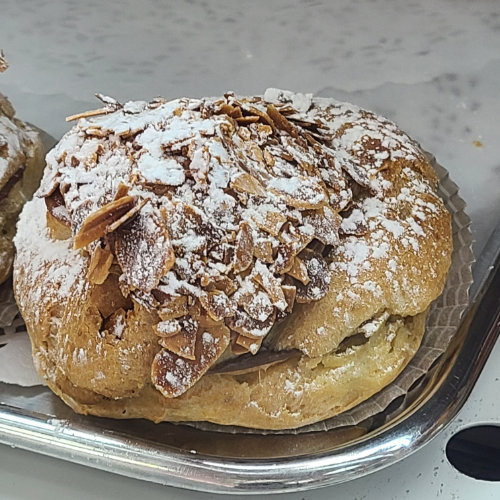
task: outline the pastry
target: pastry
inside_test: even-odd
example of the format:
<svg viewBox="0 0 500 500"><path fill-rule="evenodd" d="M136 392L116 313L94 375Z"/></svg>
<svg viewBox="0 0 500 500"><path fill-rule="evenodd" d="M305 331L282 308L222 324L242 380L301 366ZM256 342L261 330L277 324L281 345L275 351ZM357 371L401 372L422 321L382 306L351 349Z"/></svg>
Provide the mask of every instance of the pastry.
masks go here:
<svg viewBox="0 0 500 500"><path fill-rule="evenodd" d="M358 404L394 380L417 351L424 332L428 306L443 291L452 251L450 217L436 191L438 178L420 148L392 122L350 104L269 88L262 97L239 97L229 92L220 98L120 103L102 95L103 108L70 118L79 120L47 157L47 168L35 199L24 207L16 234L15 295L31 339L35 364L51 389L77 412L116 418L145 418L155 421L203 421L265 429L295 428L331 417Z"/></svg>
<svg viewBox="0 0 500 500"><path fill-rule="evenodd" d="M30 198L37 187L41 177L44 164L42 145L37 132L33 129L15 117L14 109L8 100L0 92L0 283L4 282L10 275L14 258L14 246L12 242L18 215L25 201ZM7 63L0 52L0 73L7 69Z"/></svg>

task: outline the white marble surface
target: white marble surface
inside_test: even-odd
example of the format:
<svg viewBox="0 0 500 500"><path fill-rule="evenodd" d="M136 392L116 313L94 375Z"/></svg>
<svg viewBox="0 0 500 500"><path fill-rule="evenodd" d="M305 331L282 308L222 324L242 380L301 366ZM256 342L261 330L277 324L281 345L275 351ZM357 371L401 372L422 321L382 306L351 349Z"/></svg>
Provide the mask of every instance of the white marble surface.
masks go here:
<svg viewBox="0 0 500 500"><path fill-rule="evenodd" d="M270 85L347 100L381 113L392 119L430 151L448 169L468 204L479 253L493 227L500 222L500 3L486 0L466 1L417 0L405 2L384 0L298 1L175 1L148 0L100 1L0 0L0 43L12 67L0 77L0 90L11 98L21 116L58 138L68 127L63 117L99 105L93 98L94 91L109 94L121 100L147 99L161 94L165 97L215 95L230 89L240 93L260 93ZM39 498L48 498L58 491L62 497L84 498L87 490L97 497L104 490L108 498L159 497L194 498L198 495L167 489L0 447L0 498L28 498L36 488ZM482 498L500 498L500 486L461 478L443 461L444 434L413 456L392 468L343 486L289 496L294 499L351 498L375 499L436 497L453 498ZM466 414L467 419L499 421L500 404L495 403L499 371L491 362L477 389L487 403ZM455 429L464 424L454 421Z"/></svg>

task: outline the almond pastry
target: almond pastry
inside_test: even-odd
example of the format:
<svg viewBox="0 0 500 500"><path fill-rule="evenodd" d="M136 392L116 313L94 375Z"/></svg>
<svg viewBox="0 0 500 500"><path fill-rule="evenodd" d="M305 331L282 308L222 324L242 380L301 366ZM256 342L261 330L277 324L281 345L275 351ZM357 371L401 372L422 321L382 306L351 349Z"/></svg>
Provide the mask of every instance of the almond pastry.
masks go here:
<svg viewBox="0 0 500 500"><path fill-rule="evenodd" d="M79 120L47 157L47 168L36 198L24 208L16 235L15 294L32 341L35 364L51 389L78 412L117 418L145 418L155 421L205 421L265 429L295 428L333 416L363 401L394 380L415 353L423 336L428 306L442 292L452 253L450 217L436 191L437 177L418 145L388 120L349 104L270 88L262 97L239 97L230 92L219 98L121 103L100 95L104 108L72 117Z"/></svg>
<svg viewBox="0 0 500 500"><path fill-rule="evenodd" d="M42 145L38 134L34 129L15 117L14 109L6 97L0 93L0 283L4 282L10 275L14 258L14 246L12 240L14 236L16 221L25 201L30 198L37 187L41 178L44 164ZM0 73L7 69L7 64L0 50Z"/></svg>

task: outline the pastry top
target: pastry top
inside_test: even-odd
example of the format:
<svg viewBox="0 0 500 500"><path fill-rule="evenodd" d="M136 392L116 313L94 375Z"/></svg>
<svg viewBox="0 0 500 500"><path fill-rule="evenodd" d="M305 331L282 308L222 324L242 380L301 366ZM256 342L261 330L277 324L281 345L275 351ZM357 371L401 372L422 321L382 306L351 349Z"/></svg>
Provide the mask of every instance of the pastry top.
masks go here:
<svg viewBox="0 0 500 500"><path fill-rule="evenodd" d="M229 92L222 98L120 103L103 96L105 108L84 114L47 157L47 169L37 195L46 199L47 227L33 226L41 218L25 215L41 209L38 201L25 210L16 241L24 272L34 285L42 274L52 287L30 287L31 294L18 293L18 300L53 305L68 294L91 298L100 312L96 327L104 338L127 339L127 348L138 347L150 333L135 341L126 332L140 335L131 309L142 315L143 324L151 325L157 344L152 350L151 375L153 384L165 397L177 397L190 388L216 363L246 352L256 354L262 348L297 349L313 356L329 352L375 314L413 315L425 310L442 287L452 247L448 235L440 241L432 221L449 232L449 217L435 191L438 179L417 144L390 121L353 105L270 88L262 97L239 97ZM420 261L428 261L437 250L445 256L434 283L418 273ZM96 294L105 295L111 281L120 289L122 299L104 312ZM91 343L67 354L83 365L97 348ZM78 324L80 311L69 308L62 321ZM401 274L412 258L416 272L408 279ZM401 284L383 291L386 282L399 273ZM108 383L102 393L120 398L119 387L113 392ZM376 268L384 258L384 272ZM92 387L99 392L99 382L94 380Z"/></svg>

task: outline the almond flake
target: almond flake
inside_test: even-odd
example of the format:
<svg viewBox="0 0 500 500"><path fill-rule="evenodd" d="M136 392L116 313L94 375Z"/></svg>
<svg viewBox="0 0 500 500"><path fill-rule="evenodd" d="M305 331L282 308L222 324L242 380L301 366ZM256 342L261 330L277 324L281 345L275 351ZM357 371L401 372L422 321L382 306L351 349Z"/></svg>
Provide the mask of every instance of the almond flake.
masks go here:
<svg viewBox="0 0 500 500"><path fill-rule="evenodd" d="M299 282L295 285L297 289L296 300L299 303L305 303L317 301L324 297L329 290L330 280L331 279L327 264L322 256L314 253L305 251L301 254L301 258L307 269L307 274L309 278L309 282L305 285Z"/></svg>
<svg viewBox="0 0 500 500"><path fill-rule="evenodd" d="M253 355L257 354L259 350L262 343L262 338L257 339L243 336L244 335L239 335L236 340L236 343L248 352L249 352Z"/></svg>
<svg viewBox="0 0 500 500"><path fill-rule="evenodd" d="M95 116L103 115L111 113L115 111L115 109L108 107L103 107L105 108L101 108L94 110L92 110L76 114L66 117L65 121L68 122L78 120L82 118L87 118Z"/></svg>
<svg viewBox="0 0 500 500"><path fill-rule="evenodd" d="M303 284L306 285L309 283L310 279L308 275L306 265L299 257L295 257L292 264L291 268L287 272L287 274L298 280Z"/></svg>
<svg viewBox="0 0 500 500"><path fill-rule="evenodd" d="M4 57L4 55L2 51L0 49L0 73L5 71L8 67L8 64Z"/></svg>
<svg viewBox="0 0 500 500"><path fill-rule="evenodd" d="M252 216L253 220L259 228L273 236L278 236L280 230L284 224L287 220L286 216L276 211L268 210L264 214L260 214L257 216Z"/></svg>
<svg viewBox="0 0 500 500"><path fill-rule="evenodd" d="M272 120L276 126L276 128L281 129L287 132L292 137L297 140L298 144L306 147L306 142L302 139L299 132L295 126L277 110L275 106L270 103L267 107L267 114Z"/></svg>
<svg viewBox="0 0 500 500"><path fill-rule="evenodd" d="M288 272L291 268L294 262L296 252L294 248L294 244L290 243L288 243L279 246L278 249L276 259L273 268L273 272L279 274L283 274Z"/></svg>
<svg viewBox="0 0 500 500"><path fill-rule="evenodd" d="M234 257L234 272L239 273L249 268L253 261L253 239L252 230L249 224L245 222L241 222L239 227L235 243L236 245Z"/></svg>
<svg viewBox="0 0 500 500"><path fill-rule="evenodd" d="M99 285L103 283L107 279L113 259L113 255L109 249L103 248L99 245L97 245L94 250L91 257L87 274L87 278L91 283Z"/></svg>
<svg viewBox="0 0 500 500"><path fill-rule="evenodd" d="M261 197L267 196L265 190L257 179L249 174L245 172L243 172L231 180L230 187L236 191L255 195Z"/></svg>
<svg viewBox="0 0 500 500"><path fill-rule="evenodd" d="M281 286L281 280L273 275L266 266L258 261L256 261L254 268L251 274L252 279L261 286L268 294L272 302L278 309L282 311L286 309L287 305Z"/></svg>
<svg viewBox="0 0 500 500"><path fill-rule="evenodd" d="M313 209L322 207L328 202L327 194L323 186L313 177L305 177L298 174L296 177L288 178L282 177L273 179L269 182L268 189L273 193L279 196L286 205L301 209Z"/></svg>
<svg viewBox="0 0 500 500"><path fill-rule="evenodd" d="M272 154L266 149L264 149L263 154L264 160L267 166L268 165L269 167L273 167L275 164L276 163L274 158Z"/></svg>
<svg viewBox="0 0 500 500"><path fill-rule="evenodd" d="M47 210L52 216L55 219L61 224L66 225L69 229L71 226L71 218L69 213L65 205L64 196L61 194L58 182L53 188L50 193L44 196L45 203Z"/></svg>
<svg viewBox="0 0 500 500"><path fill-rule="evenodd" d="M196 383L221 355L229 345L230 335L229 329L223 325L219 325L209 330L201 330L195 346L194 359L186 359L174 353L164 349L155 356L152 367L152 381L156 388L167 398L172 398L180 396Z"/></svg>
<svg viewBox="0 0 500 500"><path fill-rule="evenodd" d="M326 206L318 210L304 215L303 220L303 224L312 226L314 233L314 237L326 245L338 245L339 241L338 233L342 219L339 215L330 208Z"/></svg>
<svg viewBox="0 0 500 500"><path fill-rule="evenodd" d="M150 201L147 197L146 199L141 200L141 202L136 204L135 206L120 218L111 224L110 224L108 228L108 232L112 232L116 230L120 226L137 214L144 206L146 204Z"/></svg>
<svg viewBox="0 0 500 500"><path fill-rule="evenodd" d="M246 313L252 318L263 322L267 320L274 311L274 307L268 295L263 290L258 290L251 293L244 293L239 295L237 301L238 305L243 307Z"/></svg>
<svg viewBox="0 0 500 500"><path fill-rule="evenodd" d="M296 292L296 288L295 286L287 285L283 285L282 288L283 291L287 302L287 309L283 312L287 313L291 313L293 311L293 307L295 302Z"/></svg>
<svg viewBox="0 0 500 500"><path fill-rule="evenodd" d="M252 338L257 339L265 337L274 325L276 313L275 312L264 321L260 321L252 317L244 311L240 309L237 309L231 318L226 319L226 324L231 330L236 332L241 335Z"/></svg>
<svg viewBox="0 0 500 500"><path fill-rule="evenodd" d="M74 238L73 248L78 249L86 246L90 243L102 237L109 232L109 227L115 222L120 220L136 207L136 199L131 196L126 196L115 200L103 206L85 218L78 232Z"/></svg>
<svg viewBox="0 0 500 500"><path fill-rule="evenodd" d="M116 200L128 195L130 188L128 185L122 182L120 182L114 197L114 200Z"/></svg>
<svg viewBox="0 0 500 500"><path fill-rule="evenodd" d="M164 320L153 326L153 329L158 336L164 338L172 336L178 334L181 330L181 326L179 322L175 319L170 319L168 320ZM167 347L166 345L162 347Z"/></svg>
<svg viewBox="0 0 500 500"><path fill-rule="evenodd" d="M241 116L243 117L238 117L236 118L236 122L240 125L248 125L246 124L254 123L259 121L259 117L257 116Z"/></svg>
<svg viewBox="0 0 500 500"><path fill-rule="evenodd" d="M215 291L200 295L199 299L201 304L211 318L215 321L219 321L234 314L234 308L225 293L218 291Z"/></svg>
<svg viewBox="0 0 500 500"><path fill-rule="evenodd" d="M160 303L158 311L159 316L163 320L173 319L181 317L188 313L188 297L184 295L176 296L172 296L165 294L168 298L161 300L157 299ZM154 292L160 291L156 289L152 291L155 297L158 295Z"/></svg>
<svg viewBox="0 0 500 500"><path fill-rule="evenodd" d="M275 125L272 119L269 115L268 113L261 111L255 107L246 104L242 106L243 109L256 116L271 127L274 132L275 129Z"/></svg>
<svg viewBox="0 0 500 500"><path fill-rule="evenodd" d="M192 333L182 330L178 333L167 337L160 337L159 342L160 345L172 353L188 360L195 360L196 333Z"/></svg>
<svg viewBox="0 0 500 500"><path fill-rule="evenodd" d="M254 242L253 253L255 257L263 262L268 263L273 263L274 260L273 255L273 250L271 241L265 239L261 239Z"/></svg>
<svg viewBox="0 0 500 500"><path fill-rule="evenodd" d="M162 221L153 214L140 214L125 226L120 227L113 234L113 239L116 258L126 278L128 284L136 289L148 292L157 287L160 279L171 269L175 261L175 257L168 233Z"/></svg>

